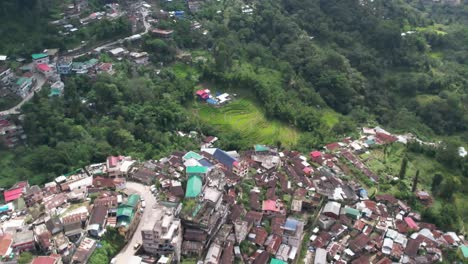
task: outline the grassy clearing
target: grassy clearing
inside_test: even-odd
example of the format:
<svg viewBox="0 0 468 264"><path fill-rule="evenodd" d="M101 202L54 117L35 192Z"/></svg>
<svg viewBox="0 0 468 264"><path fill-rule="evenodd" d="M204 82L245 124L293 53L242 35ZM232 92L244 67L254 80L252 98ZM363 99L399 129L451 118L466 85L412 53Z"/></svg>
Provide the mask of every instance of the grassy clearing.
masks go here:
<svg viewBox="0 0 468 264"><path fill-rule="evenodd" d="M265 144L275 145L277 141L281 141L284 146L295 146L299 137L299 132L295 129L288 126L280 122L267 119L262 111L251 101L247 99L238 99L223 107L216 108L200 103L195 103L193 110L194 114L198 116L201 120L218 127L222 130L228 131L233 130L239 132L245 140L252 144L260 143Z"/></svg>
<svg viewBox="0 0 468 264"><path fill-rule="evenodd" d="M200 74L196 69L196 68L186 64L182 63L175 63L175 64L171 66L172 72L179 78L184 79L188 77L186 76L192 76L192 79L197 80L199 79Z"/></svg>
<svg viewBox="0 0 468 264"><path fill-rule="evenodd" d="M331 128L339 122L339 117L340 115L336 112L332 110L326 110L322 112L321 120L329 127Z"/></svg>

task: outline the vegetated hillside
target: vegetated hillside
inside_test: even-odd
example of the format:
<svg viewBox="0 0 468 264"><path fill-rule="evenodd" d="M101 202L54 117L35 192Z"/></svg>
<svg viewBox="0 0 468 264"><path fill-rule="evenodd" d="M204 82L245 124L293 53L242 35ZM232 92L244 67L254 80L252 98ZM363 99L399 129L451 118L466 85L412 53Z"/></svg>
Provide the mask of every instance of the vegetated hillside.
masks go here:
<svg viewBox="0 0 468 264"><path fill-rule="evenodd" d="M240 1L228 0L222 2L208 0L198 13L181 20L167 19L161 15L158 27L175 30L173 39L163 40L145 35L141 48L150 53L153 65L138 68L125 62L114 61L117 74L113 77L101 76L94 80L83 77L67 78L64 97L49 99L45 90L23 107L28 145L0 153L0 183L6 187L18 179L29 179L32 184L41 183L77 167L104 160L106 155L122 153L143 159L157 158L176 149L189 149L197 147L190 139L175 136L173 132L195 130L220 137L220 147L228 149L243 149L251 147L251 141L244 139L252 135L260 140L269 136L272 129L294 126L296 130L285 129L285 136L274 140L281 141L290 132L298 138L283 144L304 152L354 133L359 126L377 122L390 129L414 133L431 141L450 138L447 149L410 151L438 159L460 183L458 193L467 193L468 161L456 156L456 147L468 140L467 54L468 32L464 19L456 19L467 14L454 9L466 10L466 6L446 8L436 15L430 12L431 7L411 5L403 1L312 0L254 1L252 15L242 13ZM209 111L205 109L200 118L193 118L187 111L193 103L194 87L201 81L213 82L218 86L250 90L262 115L244 115L260 121L267 131L232 129L232 125L213 126L213 120L205 116ZM7 32L13 40L0 42L0 49L19 55L54 46L47 34L28 35L51 19L51 15L40 18L44 11L50 15L54 1L32 1L25 12L26 1L1 1L6 24L19 25L17 34L10 26L0 25L1 33ZM206 57L207 62L173 65L178 48ZM160 1L162 10L185 9L185 0ZM201 22L203 30L191 30L191 18ZM160 74L156 74L160 62L165 62ZM454 20L439 20L444 15ZM424 176L429 182L435 175ZM235 108L237 117L242 113ZM26 45L14 45L15 41ZM200 34L207 29L208 35Z"/></svg>
<svg viewBox="0 0 468 264"><path fill-rule="evenodd" d="M53 13L57 13L63 1L51 0L5 0L0 2L0 16L2 19L0 26L0 34L2 37L0 44L0 53L11 55L19 53L23 54L32 50L42 50L49 45L56 46L56 40L50 32L54 29L49 24Z"/></svg>
<svg viewBox="0 0 468 264"><path fill-rule="evenodd" d="M76 47L83 40L89 42L97 41L126 34L130 31L129 25L126 19L119 19L117 24L104 20L82 28L78 18L69 19L67 22L80 28L75 34L64 36L57 33L64 28L60 26L51 24L50 22L64 18L64 11L68 5L73 3L74 0L2 0L0 3L0 16L2 20L0 24L0 34L2 37L0 44L0 53L5 54L12 58L23 56L28 57L32 53L41 51L47 48L60 48L62 51ZM89 6L94 8L103 6L106 0L89 0ZM90 13L82 13L82 17Z"/></svg>
<svg viewBox="0 0 468 264"><path fill-rule="evenodd" d="M381 124L400 130L410 130L421 135L447 135L466 134L468 117L466 85L468 78L465 52L468 30L465 26L449 25L437 31L433 27L435 22L425 13L401 1L306 1L284 0L254 2L254 14L247 15L233 7L223 8L223 16L211 11L224 6L208 8L198 16L213 22L212 29L215 40L214 54L215 62L205 72L205 77L246 83L254 90L270 115L285 120L291 120L302 129L320 132L320 126L310 125L311 121L318 123L317 118L313 117L318 105L325 105L348 117L355 123L365 123L374 119ZM257 75L266 68L281 71L282 87L274 87L261 83ZM253 65L254 70L241 71L247 65Z"/></svg>

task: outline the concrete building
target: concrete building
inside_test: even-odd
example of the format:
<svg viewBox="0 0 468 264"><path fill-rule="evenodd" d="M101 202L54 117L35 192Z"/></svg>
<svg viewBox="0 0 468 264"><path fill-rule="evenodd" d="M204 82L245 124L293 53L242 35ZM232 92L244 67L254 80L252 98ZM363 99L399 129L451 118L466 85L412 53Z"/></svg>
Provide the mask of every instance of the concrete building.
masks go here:
<svg viewBox="0 0 468 264"><path fill-rule="evenodd" d="M152 212L153 218L153 222L145 222L141 231L143 243L142 244L143 249L148 253L159 256L166 255L174 252L177 262L180 258L180 250L182 242L182 237L181 224L180 220L175 217L173 210L162 206L157 206Z"/></svg>

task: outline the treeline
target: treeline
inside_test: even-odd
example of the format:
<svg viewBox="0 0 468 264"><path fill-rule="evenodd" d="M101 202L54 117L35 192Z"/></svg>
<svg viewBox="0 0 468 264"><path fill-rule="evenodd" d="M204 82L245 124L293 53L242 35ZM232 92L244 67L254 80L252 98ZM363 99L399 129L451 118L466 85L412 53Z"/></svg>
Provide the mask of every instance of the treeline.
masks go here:
<svg viewBox="0 0 468 264"><path fill-rule="evenodd" d="M229 9L229 20L213 11L210 6L197 15L199 19L206 19L214 40L213 52L214 61L206 77L215 77L219 80L224 78L230 82L246 81L246 75L253 75L262 71L277 71L281 73L281 87L258 89L258 80L249 80L260 101L264 103L266 112L285 120L291 120L302 129L311 130L298 121L303 110L305 116L313 116L307 122L317 128L310 106L327 106L348 117L356 124L366 123L372 119L388 127L430 136L434 134L443 135L459 134L467 131L468 117L466 84L468 80L467 68L464 64L466 53L466 27L442 34L426 31L416 31L416 28L432 27L434 23L424 13L402 1L305 1L286 0L279 2L267 1L255 2L254 15L247 15L238 10ZM251 72L241 76L237 73L247 64L252 65ZM288 107L295 109L289 112Z"/></svg>
<svg viewBox="0 0 468 264"><path fill-rule="evenodd" d="M85 77L74 77L67 79L64 98L48 98L48 91L42 91L23 107L25 132L28 136L28 144L12 150L15 162L8 164L0 174L0 178L7 181L8 177L14 182L17 178L29 180L31 184L42 183L74 168L78 168L94 162L103 162L108 155L125 154L138 159L149 159L158 158L175 150L192 149L199 148L193 140L177 136L174 131L208 130L189 118L183 105L193 98L193 81L178 78L168 69L162 70L159 75L152 72L137 73L124 70L132 68L123 65L116 76L99 75L95 81ZM16 177L11 177L14 171Z"/></svg>

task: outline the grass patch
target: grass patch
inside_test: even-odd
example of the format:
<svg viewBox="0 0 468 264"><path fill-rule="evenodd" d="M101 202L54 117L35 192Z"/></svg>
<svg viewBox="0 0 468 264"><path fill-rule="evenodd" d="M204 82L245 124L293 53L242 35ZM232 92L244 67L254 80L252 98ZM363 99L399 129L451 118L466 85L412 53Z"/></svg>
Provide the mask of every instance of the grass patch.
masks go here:
<svg viewBox="0 0 468 264"><path fill-rule="evenodd" d="M182 63L175 63L175 64L171 66L172 72L179 78L184 79L188 77L190 75L193 80L197 80L199 78L200 74L195 68L189 65Z"/></svg>
<svg viewBox="0 0 468 264"><path fill-rule="evenodd" d="M200 103L195 103L192 110L194 115L198 116L201 120L217 127L224 131L235 131L240 133L244 139L248 141L251 145L258 143L271 145L275 145L277 141L281 141L283 145L289 147L293 146L297 143L299 136L299 132L295 129L275 120L268 120L258 106L248 99L238 99L221 108L216 108Z"/></svg>
<svg viewBox="0 0 468 264"><path fill-rule="evenodd" d="M321 121L325 123L329 127L331 128L339 122L339 117L340 115L336 112L332 110L324 110L321 117Z"/></svg>

